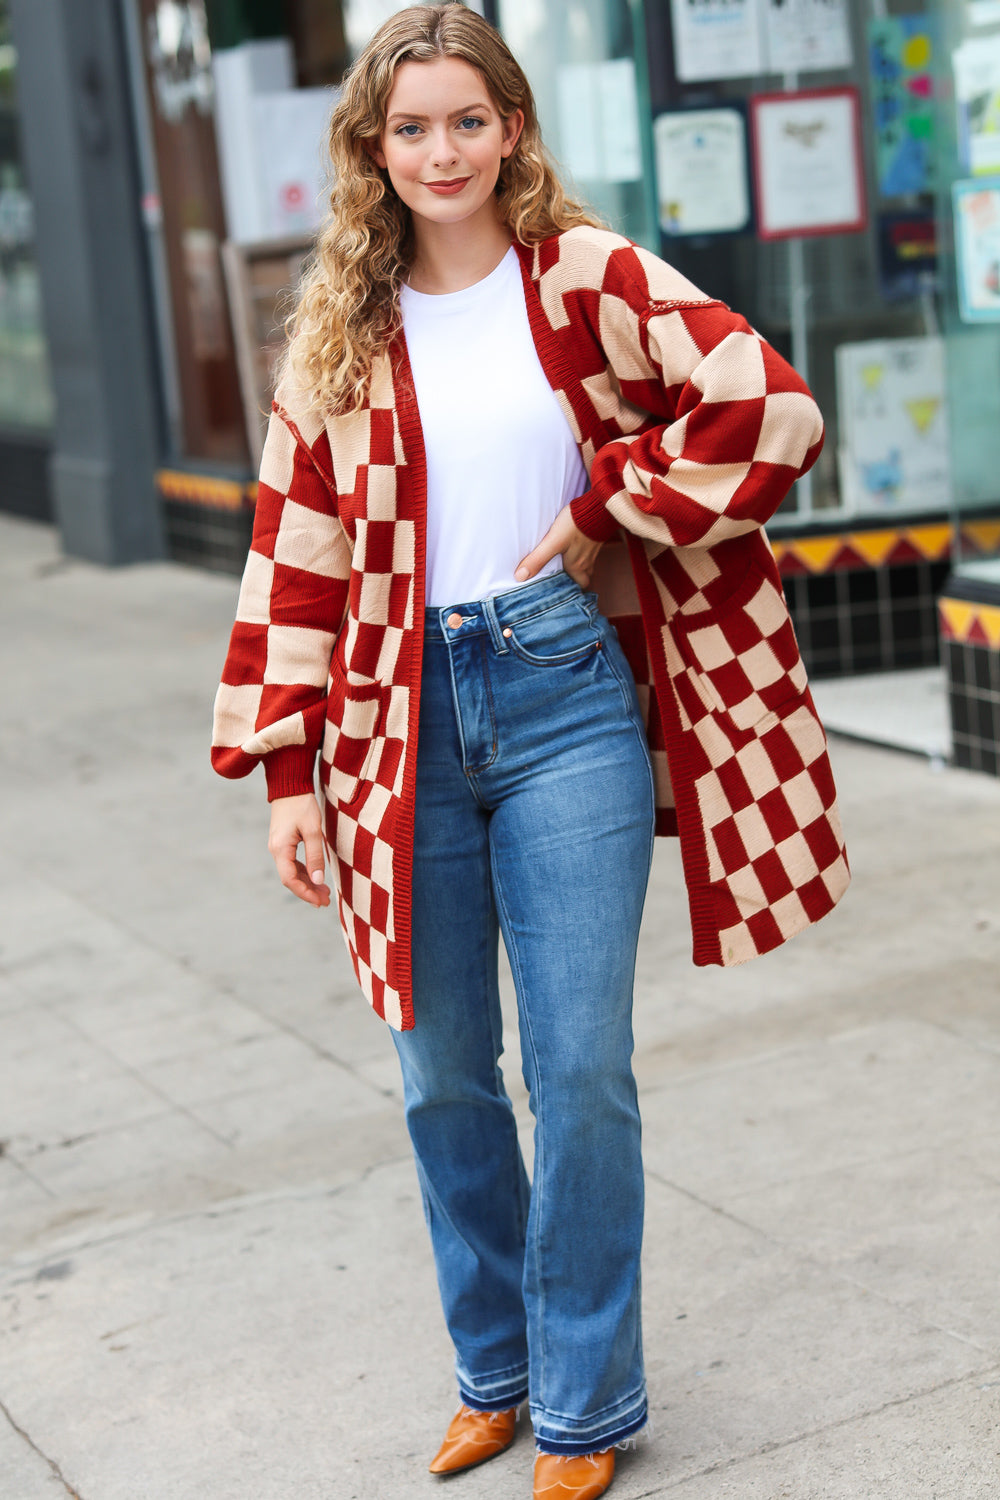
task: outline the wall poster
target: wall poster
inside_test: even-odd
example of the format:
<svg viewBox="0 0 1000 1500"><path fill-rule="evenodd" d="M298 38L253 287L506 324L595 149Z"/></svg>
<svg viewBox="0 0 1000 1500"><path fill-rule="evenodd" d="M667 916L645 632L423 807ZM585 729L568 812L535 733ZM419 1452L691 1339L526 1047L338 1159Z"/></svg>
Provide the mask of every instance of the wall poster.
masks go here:
<svg viewBox="0 0 1000 1500"><path fill-rule="evenodd" d="M959 153L965 169L972 175L989 175L1000 171L1000 36L968 39L952 53L958 121Z"/></svg>
<svg viewBox="0 0 1000 1500"><path fill-rule="evenodd" d="M935 18L916 15L887 17L873 20L869 27L869 52L875 132L876 161L879 192L887 197L930 192L936 189L934 64L938 42Z"/></svg>
<svg viewBox="0 0 1000 1500"><path fill-rule="evenodd" d="M759 237L766 239L862 231L867 221L860 129L860 107L857 89L848 87L752 96L750 102Z"/></svg>
<svg viewBox="0 0 1000 1500"><path fill-rule="evenodd" d="M874 340L839 346L836 351L836 375L840 438L838 461L842 501L846 509L859 513L945 507L951 502L951 485L944 340L939 337Z"/></svg>
<svg viewBox="0 0 1000 1500"><path fill-rule="evenodd" d="M953 186L956 267L958 282L960 315L964 322L1000 322L1000 177L956 182Z"/></svg>
<svg viewBox="0 0 1000 1500"><path fill-rule="evenodd" d="M750 226L752 215L748 168L746 122L744 112L733 104L714 108L670 111L657 116L653 126L659 221L664 235L677 236L741 232Z"/></svg>

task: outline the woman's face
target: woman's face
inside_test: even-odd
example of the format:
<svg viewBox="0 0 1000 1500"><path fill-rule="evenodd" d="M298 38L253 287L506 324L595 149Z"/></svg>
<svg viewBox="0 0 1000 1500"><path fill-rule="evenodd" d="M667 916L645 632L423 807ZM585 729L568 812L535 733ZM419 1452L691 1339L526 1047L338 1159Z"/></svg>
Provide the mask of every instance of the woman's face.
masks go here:
<svg viewBox="0 0 1000 1500"><path fill-rule="evenodd" d="M510 155L524 125L521 110L504 121L492 100L481 73L459 58L444 57L427 63L410 61L398 67L387 105L386 125L373 159L388 173L395 191L411 212L418 235L422 225L473 227L478 220L496 224L495 189L502 159Z"/></svg>

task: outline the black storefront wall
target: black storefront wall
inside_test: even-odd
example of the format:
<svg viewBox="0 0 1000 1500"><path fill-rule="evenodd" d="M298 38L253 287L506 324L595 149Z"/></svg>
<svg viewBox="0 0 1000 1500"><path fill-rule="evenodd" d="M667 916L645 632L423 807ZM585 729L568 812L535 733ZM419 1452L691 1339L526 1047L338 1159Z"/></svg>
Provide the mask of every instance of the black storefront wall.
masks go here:
<svg viewBox="0 0 1000 1500"><path fill-rule="evenodd" d="M164 555L161 514L154 479L161 448L160 404L151 305L140 220L139 190L118 0L11 0L11 21L18 58L22 141L33 194L45 324L56 407L50 472L53 509L68 554L115 565Z"/></svg>
<svg viewBox="0 0 1000 1500"><path fill-rule="evenodd" d="M51 444L48 435L7 427L0 423L0 510L6 513L41 522L53 521L49 479Z"/></svg>

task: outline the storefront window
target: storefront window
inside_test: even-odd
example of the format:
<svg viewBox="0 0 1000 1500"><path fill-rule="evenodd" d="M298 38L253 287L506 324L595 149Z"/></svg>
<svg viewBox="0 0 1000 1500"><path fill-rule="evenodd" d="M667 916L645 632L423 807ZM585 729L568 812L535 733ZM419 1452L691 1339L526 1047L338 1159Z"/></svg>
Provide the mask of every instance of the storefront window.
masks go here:
<svg viewBox="0 0 1000 1500"><path fill-rule="evenodd" d="M41 298L35 251L33 210L22 163L16 117L16 54L12 41L6 0L0 0L0 427L45 432L53 426L54 411L42 322Z"/></svg>
<svg viewBox="0 0 1000 1500"><path fill-rule="evenodd" d="M546 140L570 182L615 228L662 253L698 286L738 309L809 380L827 419L827 445L812 473L793 489L773 525L775 534L942 521L959 509L996 506L1000 427L994 416L1000 360L1000 323L963 317L958 292L962 262L951 251L955 204L967 229L990 209L989 174L1000 174L985 142L995 131L989 70L1000 53L997 0L687 0L488 0L474 6L495 21L530 75ZM296 143L296 204L316 201L301 160L313 169L325 100L307 98L330 88L377 24L402 6L392 0L136 0L147 28L179 14L205 17L213 54L214 103L191 96L172 128L178 149L166 152L163 119L156 122L164 213L175 199L188 217L177 230L186 258L173 275L175 306L187 306L193 356L219 369L214 403L188 378L197 413L213 412L233 381L231 365L223 377L217 246L226 238L244 245L310 235L313 225L292 220L287 182L281 202L287 219L240 227L252 204L225 136L228 123L244 119L223 97L224 71L239 64L266 98L253 108L282 108L284 125L264 133L272 156L285 138ZM191 141L213 114L222 152L225 211L191 213L217 175ZM974 134L976 162L963 164L963 130ZM191 431L189 452L222 451ZM182 68L177 76L190 91L195 76ZM961 81L952 66L957 50L964 58Z"/></svg>
<svg viewBox="0 0 1000 1500"><path fill-rule="evenodd" d="M942 217L950 226L945 257L947 364L951 417L951 460L955 513L960 524L1000 501L1000 166L1000 5L967 0L964 5L941 4L944 49L945 99L940 205ZM991 552L1000 553L1000 527L993 527Z"/></svg>
<svg viewBox="0 0 1000 1500"><path fill-rule="evenodd" d="M945 314L953 486L954 566L938 604L943 661L947 676L953 759L959 766L1000 777L1000 420L1000 6L993 0L966 0L962 5L942 4L946 68L945 148L940 200L942 218L948 222Z"/></svg>
<svg viewBox="0 0 1000 1500"><path fill-rule="evenodd" d="M952 492L938 244L941 226L936 202L941 178L940 73L943 39L938 16L917 0L754 0L736 8L724 0L667 0L648 7L658 216L665 254L698 284L739 308L809 381L827 418L827 444L815 469L791 492L774 528L947 512Z"/></svg>

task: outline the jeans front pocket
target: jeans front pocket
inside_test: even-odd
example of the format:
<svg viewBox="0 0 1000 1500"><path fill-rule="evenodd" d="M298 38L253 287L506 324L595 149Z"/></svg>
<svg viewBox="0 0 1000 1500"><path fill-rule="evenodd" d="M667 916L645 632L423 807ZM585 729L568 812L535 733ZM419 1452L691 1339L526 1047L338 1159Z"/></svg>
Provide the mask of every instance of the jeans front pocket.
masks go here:
<svg viewBox="0 0 1000 1500"><path fill-rule="evenodd" d="M519 659L532 666L547 667L571 664L585 659L600 650L602 645L601 634L595 619L596 603L593 595L581 595L519 620L507 627L504 633L507 646Z"/></svg>

